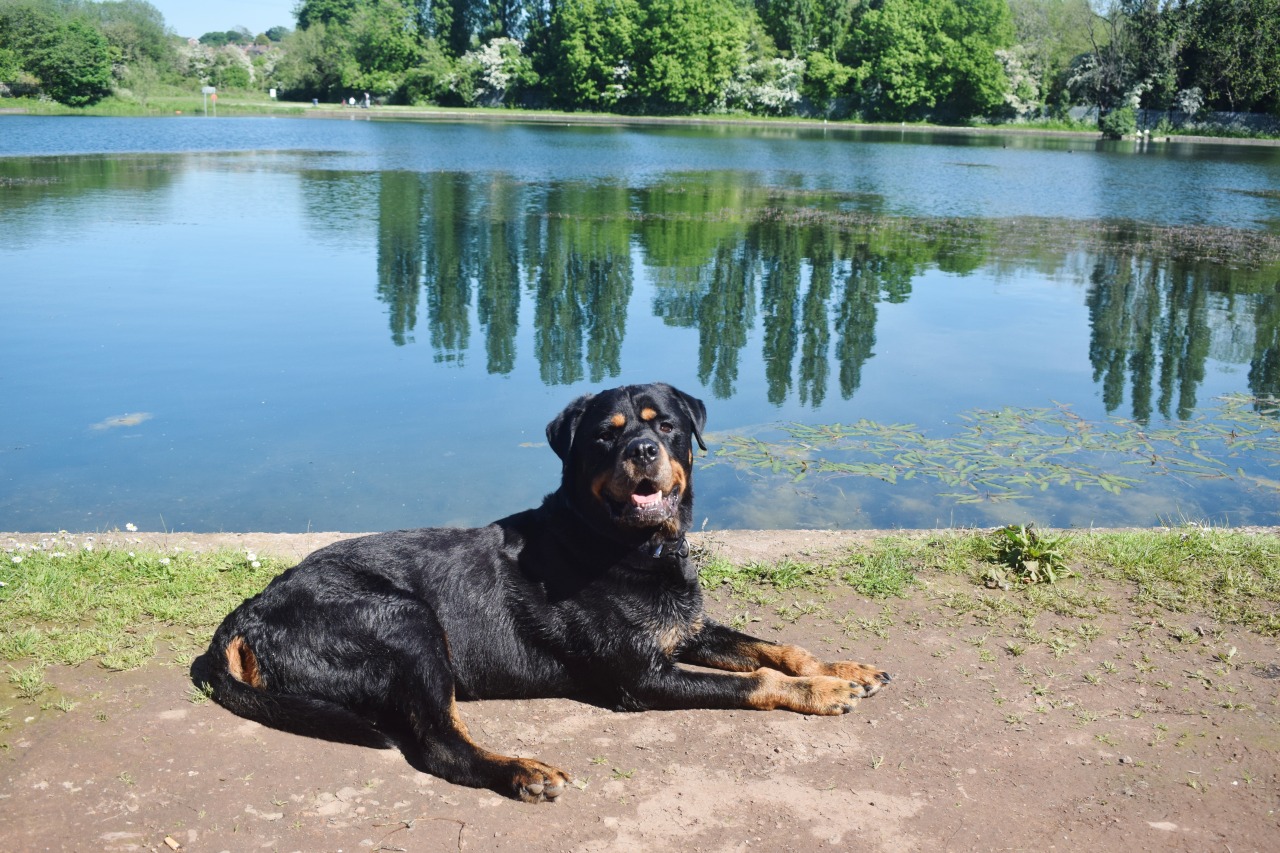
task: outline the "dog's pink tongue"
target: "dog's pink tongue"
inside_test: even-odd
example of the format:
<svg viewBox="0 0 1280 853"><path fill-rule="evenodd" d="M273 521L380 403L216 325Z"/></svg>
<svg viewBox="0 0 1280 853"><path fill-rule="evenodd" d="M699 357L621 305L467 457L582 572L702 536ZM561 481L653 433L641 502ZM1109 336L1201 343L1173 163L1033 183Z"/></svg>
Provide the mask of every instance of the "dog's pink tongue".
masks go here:
<svg viewBox="0 0 1280 853"><path fill-rule="evenodd" d="M660 491L649 494L639 494L633 493L631 497L634 504L639 507L646 507L654 505L662 500L662 493Z"/></svg>

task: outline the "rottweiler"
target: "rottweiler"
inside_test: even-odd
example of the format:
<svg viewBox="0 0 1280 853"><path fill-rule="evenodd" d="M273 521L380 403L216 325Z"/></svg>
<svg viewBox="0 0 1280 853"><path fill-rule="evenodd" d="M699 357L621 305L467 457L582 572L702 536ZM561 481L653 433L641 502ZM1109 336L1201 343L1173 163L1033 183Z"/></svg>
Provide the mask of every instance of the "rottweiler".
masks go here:
<svg viewBox="0 0 1280 853"><path fill-rule="evenodd" d="M888 673L854 662L822 662L800 647L756 639L708 619L685 535L692 519L694 442L704 450L704 403L664 383L627 386L578 397L548 424L546 438L562 462L561 483L540 505L476 529L426 529L391 532L347 540L316 551L231 612L192 671L220 705L244 717L291 732L378 747L399 746L413 766L456 784L490 788L525 801L550 801L562 794L570 775L537 760L490 753L471 739L455 703L466 699L568 697L618 709L784 709L806 714L842 715L890 681Z"/></svg>

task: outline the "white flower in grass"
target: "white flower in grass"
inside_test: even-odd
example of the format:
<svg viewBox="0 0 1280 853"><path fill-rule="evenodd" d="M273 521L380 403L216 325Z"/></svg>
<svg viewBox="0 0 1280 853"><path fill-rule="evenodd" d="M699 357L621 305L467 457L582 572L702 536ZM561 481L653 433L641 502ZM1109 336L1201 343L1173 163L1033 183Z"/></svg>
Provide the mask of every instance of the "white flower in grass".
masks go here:
<svg viewBox="0 0 1280 853"><path fill-rule="evenodd" d="M159 559L160 565L166 566L170 564L170 559L166 557Z"/></svg>
<svg viewBox="0 0 1280 853"><path fill-rule="evenodd" d="M125 526L126 531L131 532L136 532L138 528L137 528L135 524L131 523L127 523Z"/></svg>
<svg viewBox="0 0 1280 853"><path fill-rule="evenodd" d="M16 556L16 555L11 558L13 564L20 564L24 559L20 556Z"/></svg>
<svg viewBox="0 0 1280 853"><path fill-rule="evenodd" d="M67 556L66 552L56 551L51 554L51 557L56 558L63 558Z"/></svg>

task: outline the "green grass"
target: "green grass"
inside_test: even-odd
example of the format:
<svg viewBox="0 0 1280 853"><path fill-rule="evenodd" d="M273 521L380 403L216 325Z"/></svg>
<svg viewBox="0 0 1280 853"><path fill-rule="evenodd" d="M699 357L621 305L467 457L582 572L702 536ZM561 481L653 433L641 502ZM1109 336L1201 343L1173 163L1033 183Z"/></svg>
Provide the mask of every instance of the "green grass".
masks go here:
<svg viewBox="0 0 1280 853"><path fill-rule="evenodd" d="M870 598L898 597L937 575L960 575L973 584L973 592L946 592L942 600L948 608L991 624L1015 617L1031 624L1041 612L1081 619L1118 610L1114 596L1098 588L1101 581L1123 584L1133 605L1174 613L1200 613L1266 636L1280 636L1280 536L1188 525L1177 529L1059 534L1049 537L1055 565L1061 566L1053 583L1012 584L1009 589L987 589L998 548L1007 537L1002 531L880 537L866 546L812 564L793 561L736 566L718 557L705 560L701 574L704 587L714 590L726 585L733 596L749 598L757 589L827 591L840 584ZM1071 642L1096 639L1086 632Z"/></svg>
<svg viewBox="0 0 1280 853"><path fill-rule="evenodd" d="M66 106L53 101L43 101L32 98L6 99L0 103L0 107L21 111L33 115L76 115L126 117L166 116L178 114L189 115L203 115L206 104L201 94L181 92L159 95L142 100L111 96L91 106L76 108ZM210 115L216 114L223 117L258 115L300 115L310 109L309 104L271 101L267 96L254 93L220 95L216 104L209 102Z"/></svg>
<svg viewBox="0 0 1280 853"><path fill-rule="evenodd" d="M1192 525L1171 531L1147 531L1093 534L1074 538L1071 549L1083 573L1133 585L1136 600L1172 612L1206 613L1226 623L1238 625L1268 636L1280 636L1280 537L1269 535L1248 535L1233 531Z"/></svg>
<svg viewBox="0 0 1280 853"><path fill-rule="evenodd" d="M225 551L211 554L126 552L115 550L83 550L68 545L60 550L22 550L6 556L0 566L0 579L7 585L0 590L0 606L7 617L0 629L0 661L33 661L35 665L96 663L111 670L131 669L144 663L165 649L186 657L205 645L218 622L243 599L259 590L286 565L268 559L255 568L245 553Z"/></svg>
<svg viewBox="0 0 1280 853"><path fill-rule="evenodd" d="M936 534L885 536L820 561L787 560L738 566L720 558L698 555L704 588L728 591L757 605L776 603L776 595L802 590L823 598L842 588L872 599L903 597L922 587L946 608L985 624L1021 622L1016 645L1037 644L1079 649L1097 640L1087 625L1064 629L1056 636L1035 624L1043 613L1086 619L1119 607L1099 584L1121 584L1127 606L1179 614L1203 614L1266 636L1280 636L1280 536L1191 526L1176 529L1069 534L1055 539L1055 549L1073 574L1054 583L1018 585L1007 591L984 587L994 536L989 532L945 532ZM75 548L68 544L60 550L19 549L0 556L0 613L0 656L12 695L33 702L47 690L43 671L51 664L77 665L91 662L111 670L131 669L154 659L187 661L205 647L220 620L245 598L261 590L288 563L263 559L257 567L245 552L163 553ZM971 584L971 591L928 592L945 575ZM799 616L814 602L791 605ZM756 621L746 612L741 622Z"/></svg>

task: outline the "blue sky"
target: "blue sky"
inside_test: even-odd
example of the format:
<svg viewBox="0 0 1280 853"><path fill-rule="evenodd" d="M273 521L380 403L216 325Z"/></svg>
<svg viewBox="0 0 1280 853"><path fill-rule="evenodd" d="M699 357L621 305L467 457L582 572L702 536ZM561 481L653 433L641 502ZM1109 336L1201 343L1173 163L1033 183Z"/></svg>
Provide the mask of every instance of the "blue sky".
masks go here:
<svg viewBox="0 0 1280 853"><path fill-rule="evenodd" d="M179 35L195 38L212 31L225 31L242 25L256 35L274 26L295 27L292 11L298 0L150 0L151 4L160 11L169 27Z"/></svg>

